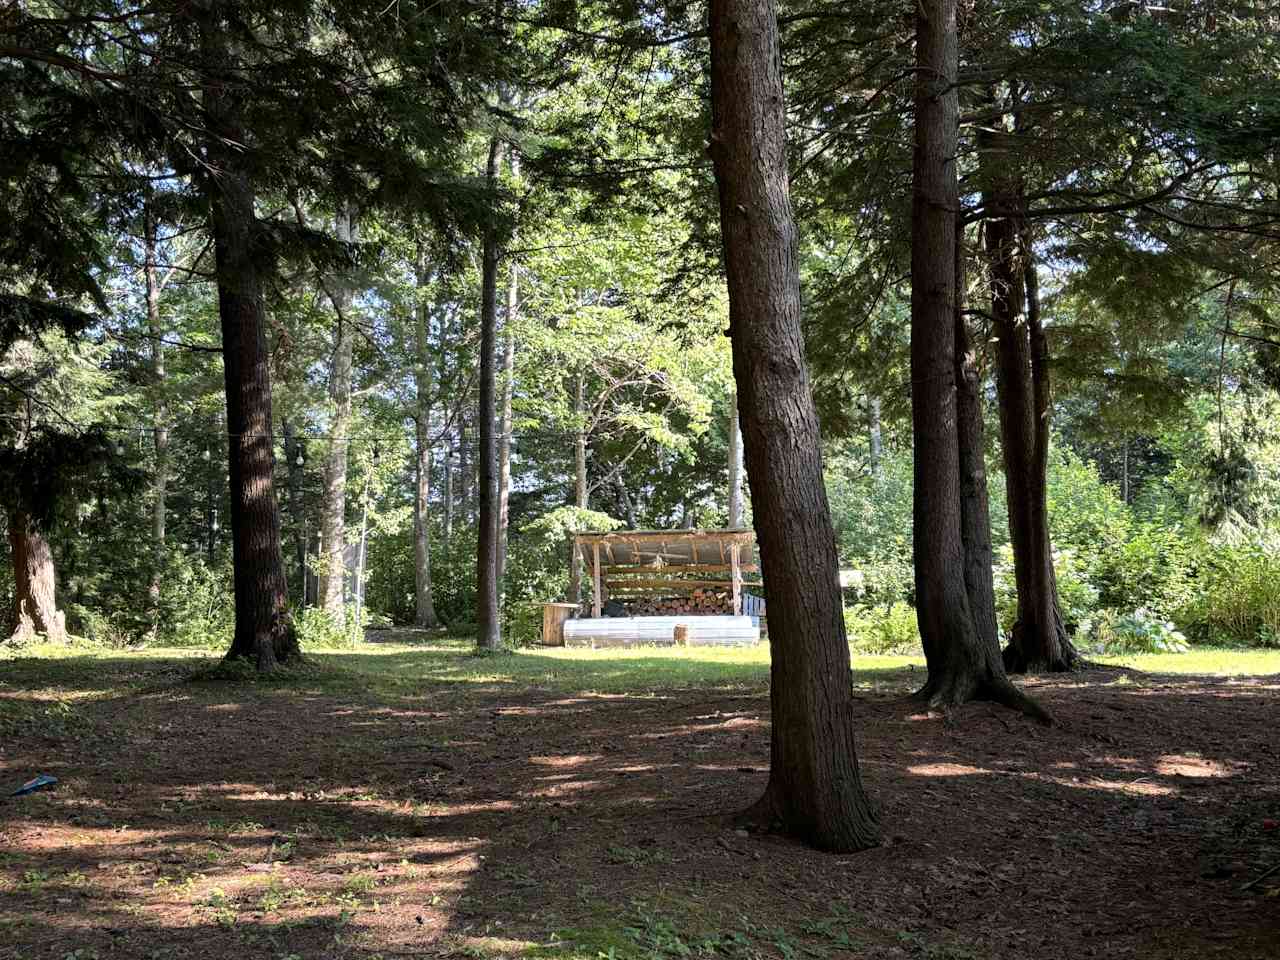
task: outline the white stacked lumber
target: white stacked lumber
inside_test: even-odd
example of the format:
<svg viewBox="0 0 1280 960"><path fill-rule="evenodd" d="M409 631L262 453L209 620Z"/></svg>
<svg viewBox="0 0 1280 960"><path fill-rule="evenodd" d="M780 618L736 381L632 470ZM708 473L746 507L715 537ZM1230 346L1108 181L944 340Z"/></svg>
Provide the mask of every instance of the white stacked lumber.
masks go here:
<svg viewBox="0 0 1280 960"><path fill-rule="evenodd" d="M653 616L569 619L564 624L563 633L566 646L593 646L672 645L675 641L675 627L683 625L686 642L692 645L749 645L759 641L759 629L748 616Z"/></svg>

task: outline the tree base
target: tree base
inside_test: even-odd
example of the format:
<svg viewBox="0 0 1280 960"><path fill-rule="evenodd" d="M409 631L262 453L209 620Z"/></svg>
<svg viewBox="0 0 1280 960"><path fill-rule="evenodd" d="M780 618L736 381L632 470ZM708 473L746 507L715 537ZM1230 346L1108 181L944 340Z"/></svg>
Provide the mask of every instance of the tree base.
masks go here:
<svg viewBox="0 0 1280 960"><path fill-rule="evenodd" d="M1052 649L1047 653L1043 648L1029 651L1025 639L1016 637L1005 647L1001 654L1006 673L1019 675L1074 672L1084 666L1085 662L1066 636L1061 636L1056 643L1049 645Z"/></svg>
<svg viewBox="0 0 1280 960"><path fill-rule="evenodd" d="M251 664L258 673L265 674L271 672L280 666L304 662L295 627L290 619L276 627L268 638L259 639L255 637L247 638L236 636L231 647L223 659L228 662L237 661Z"/></svg>
<svg viewBox="0 0 1280 960"><path fill-rule="evenodd" d="M68 637L65 625L65 613L56 611L48 617L43 625L38 625L25 609L25 605L21 605L10 632L1 642L23 645L37 641L42 637L48 643L65 643Z"/></svg>
<svg viewBox="0 0 1280 960"><path fill-rule="evenodd" d="M819 850L838 854L860 852L880 845L879 818L859 784L840 810L820 811L807 810L799 817L796 812L788 813L786 804L771 773L769 784L761 797L751 806L732 817L734 826L756 833L773 834L791 837Z"/></svg>
<svg viewBox="0 0 1280 960"><path fill-rule="evenodd" d="M1046 726L1051 726L1055 722L1052 714L1037 701L1025 693L1005 677L981 678L955 671L940 678L930 678L923 687L912 695L913 700L921 702L934 709L950 710L972 701L992 702L1016 711Z"/></svg>

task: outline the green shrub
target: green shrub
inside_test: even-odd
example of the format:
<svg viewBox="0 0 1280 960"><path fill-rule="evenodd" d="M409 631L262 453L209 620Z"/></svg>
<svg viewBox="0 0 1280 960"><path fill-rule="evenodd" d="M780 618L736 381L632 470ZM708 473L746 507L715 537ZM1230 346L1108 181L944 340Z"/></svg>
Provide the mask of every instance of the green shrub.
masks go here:
<svg viewBox="0 0 1280 960"><path fill-rule="evenodd" d="M218 566L209 567L200 559L185 557L171 562L167 574L161 581L161 611L160 628L154 642L164 645L188 647L229 647L234 633L234 604L230 558L225 555Z"/></svg>
<svg viewBox="0 0 1280 960"><path fill-rule="evenodd" d="M1135 524L1126 540L1103 551L1096 559L1091 579L1098 588L1102 606L1123 610L1148 609L1167 619L1191 599L1196 550L1194 541L1178 528L1159 523Z"/></svg>
<svg viewBox="0 0 1280 960"><path fill-rule="evenodd" d="M377 531L369 536L366 583L367 601L370 607L389 617L394 623L410 624L416 617L416 579L412 523L390 532ZM454 626L462 621L473 620L476 601L476 543L474 526L455 522L452 539L446 541L439 527L434 528L431 544L432 588L435 609L442 622Z"/></svg>
<svg viewBox="0 0 1280 960"><path fill-rule="evenodd" d="M1093 622L1091 632L1092 645L1098 652L1115 653L1185 653L1189 648L1186 638L1171 621L1161 618L1148 609L1140 607L1129 613L1122 613L1112 609L1101 610Z"/></svg>
<svg viewBox="0 0 1280 960"><path fill-rule="evenodd" d="M65 610L69 623L73 623L80 637L92 644L119 649L135 645L145 638L139 632L134 618L120 616L102 612L78 603L68 603Z"/></svg>
<svg viewBox="0 0 1280 960"><path fill-rule="evenodd" d="M912 562L912 465L909 451L886 450L880 472L873 474L868 471L861 455L847 452L830 457L826 476L828 496L838 544L841 566L856 568L862 575L862 585L854 597L863 604L876 605L911 599L914 592L914 576Z"/></svg>
<svg viewBox="0 0 1280 960"><path fill-rule="evenodd" d="M1061 549L1054 552L1054 565L1058 591L1060 612L1067 630L1073 634L1090 621L1098 606L1099 592L1088 580L1073 550ZM1012 547L1006 544L997 551L993 570L997 618L1001 630L1005 633L1012 631L1017 615L1017 599Z"/></svg>
<svg viewBox="0 0 1280 960"><path fill-rule="evenodd" d="M605 531L619 528L623 523L601 512L565 506L553 509L511 531L505 577L502 614L504 638L509 646L537 644L541 633L542 603L565 599L569 581L568 557L569 553L568 539L572 531Z"/></svg>
<svg viewBox="0 0 1280 960"><path fill-rule="evenodd" d="M358 622L354 603L345 607L343 619L339 619L320 607L307 607L294 612L294 620L299 642L303 649L329 649L355 646L363 637L363 624L368 622L368 616L363 613Z"/></svg>
<svg viewBox="0 0 1280 960"><path fill-rule="evenodd" d="M859 604L844 608L844 617L847 637L850 643L857 650L872 654L906 653L918 651L920 643L915 609L907 603L899 601L891 604L871 606Z"/></svg>
<svg viewBox="0 0 1280 960"><path fill-rule="evenodd" d="M1047 505L1055 548L1073 550L1082 570L1092 570L1094 560L1128 538L1132 520L1130 511L1113 486L1102 480L1094 463L1085 460L1063 443L1055 441L1052 445L1047 474ZM993 498L992 508L994 521L996 506Z"/></svg>
<svg viewBox="0 0 1280 960"><path fill-rule="evenodd" d="M1177 612L1177 620L1196 640L1208 642L1229 642L1247 645L1280 646L1280 559L1259 545L1206 545L1198 558L1198 572L1193 591Z"/></svg>

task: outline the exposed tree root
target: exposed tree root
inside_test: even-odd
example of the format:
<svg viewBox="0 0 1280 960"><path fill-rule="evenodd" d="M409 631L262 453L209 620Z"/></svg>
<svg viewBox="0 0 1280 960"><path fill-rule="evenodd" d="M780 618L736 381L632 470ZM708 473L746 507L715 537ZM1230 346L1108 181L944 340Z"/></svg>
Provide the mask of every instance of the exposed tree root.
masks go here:
<svg viewBox="0 0 1280 960"><path fill-rule="evenodd" d="M1031 657L1026 654L1024 646L1011 643L1003 649L1001 656L1006 672L1018 675L1073 672L1088 665L1067 638L1063 637L1060 642L1058 655L1053 657Z"/></svg>
<svg viewBox="0 0 1280 960"><path fill-rule="evenodd" d="M940 681L930 680L919 690L912 695L912 699L934 709L949 710L971 701L992 702L1016 711L1046 726L1055 724L1052 714L1036 700L1027 694L1004 676L979 678L964 674L951 674Z"/></svg>
<svg viewBox="0 0 1280 960"><path fill-rule="evenodd" d="M1043 637L1036 631L1028 629L1022 620L1015 623L1010 641L1001 654L1006 673L1017 675L1072 672L1084 666L1083 659L1070 640L1055 602L1053 609L1051 636Z"/></svg>

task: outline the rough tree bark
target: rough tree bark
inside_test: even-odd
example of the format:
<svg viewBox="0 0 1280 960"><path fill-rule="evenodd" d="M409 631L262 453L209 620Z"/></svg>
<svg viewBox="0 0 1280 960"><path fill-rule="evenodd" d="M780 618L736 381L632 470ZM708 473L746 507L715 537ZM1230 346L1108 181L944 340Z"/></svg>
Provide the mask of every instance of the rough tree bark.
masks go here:
<svg viewBox="0 0 1280 960"><path fill-rule="evenodd" d="M963 227L957 226L955 255L955 301L954 322L956 349L955 362L957 397L957 430L960 488L961 537L964 559L964 579L972 617L984 650L984 663L999 656L999 630L995 604L989 501L985 463L985 434L980 377L976 354L964 315L965 261Z"/></svg>
<svg viewBox="0 0 1280 960"><path fill-rule="evenodd" d="M1003 323L999 355L1002 437L1005 454L1011 542L1014 547L1019 614L1004 654L1005 667L1012 672L1060 672L1072 670L1081 660L1069 638L1061 614L1053 562L1047 500L1047 478L1050 425L1050 401L1047 342L1042 325L1037 270L1028 242L1023 239L1019 253L1021 289L1026 305L1025 323ZM1006 392L1010 399L1010 423L1005 427L1004 402ZM1004 348L1005 336L1015 342L1007 352Z"/></svg>
<svg viewBox="0 0 1280 960"><path fill-rule="evenodd" d="M251 142L242 123L242 86L236 80L227 44L232 27L224 22L225 4L213 3L201 9L199 27L208 77L202 94L207 128L206 159L209 170L202 183L210 211L210 228L214 246L226 394L234 579L235 633L226 658L251 660L261 672L302 656L288 607L280 535L280 513L273 486L273 436L271 390L256 232L255 197L241 145Z"/></svg>
<svg viewBox="0 0 1280 960"><path fill-rule="evenodd" d="M57 609L55 567L49 544L24 511L14 510L8 514L9 541L14 579L15 601L10 620L8 638L16 642L24 642L42 634L51 642L63 642L66 638L65 615Z"/></svg>
<svg viewBox="0 0 1280 960"><path fill-rule="evenodd" d="M978 134L979 171L983 206L1003 213L984 222L992 330L997 342L996 363L1001 443L1019 612L1003 659L1007 670L1018 673L1069 670L1079 661L1060 616L1047 515L1048 409L1047 349L1040 329L1041 362L1033 358L1032 310L1036 328L1040 327L1038 288L1025 221L1012 213L1023 208L1023 186L1019 170L1008 161L1007 142L1012 135L1002 121L983 128ZM996 92L989 92L985 100L992 109L999 103ZM1037 290L1028 289L1028 279Z"/></svg>
<svg viewBox="0 0 1280 960"><path fill-rule="evenodd" d="M515 336L519 305L518 264L514 257L509 257L503 337L503 354L498 457L498 538L496 562L496 579L500 591L504 590L504 578L507 558L511 469L515 347ZM512 179L519 177L519 161L513 148L507 152Z"/></svg>
<svg viewBox="0 0 1280 960"><path fill-rule="evenodd" d="M482 270L479 398L477 415L479 439L478 457L477 620L477 648L490 650L499 649L501 642L497 569L499 518L497 479L496 421L496 291L499 256L498 241L495 230L490 225L484 235ZM486 170L486 181L490 189L496 189L500 144L496 136L491 139Z"/></svg>
<svg viewBox="0 0 1280 960"><path fill-rule="evenodd" d="M728 461L728 480L729 484L728 497L727 526L732 529L741 527L743 520L743 465L742 442L737 394L734 390L730 410Z"/></svg>
<svg viewBox="0 0 1280 960"><path fill-rule="evenodd" d="M963 352L957 357L957 238L958 190L956 164L958 98L954 81L957 69L956 0L920 0L916 8L915 136L913 166L912 231L911 371L914 449L913 546L918 623L928 666L928 680L918 695L932 705L948 707L976 698L993 699L1047 721L1048 715L1007 681L994 637L984 637L975 616L966 579L965 520L975 527L980 519L972 509L966 519L962 505L962 432L964 437L966 484L978 482L972 403L977 391L965 387L963 423L959 381L967 380L969 362Z"/></svg>
<svg viewBox="0 0 1280 960"><path fill-rule="evenodd" d="M340 622L345 616L347 572L344 561L349 439L352 411L352 380L354 333L349 312L352 299L351 286L345 277L333 278L330 293L337 320L336 335L331 362L328 390L331 405L330 436L324 466L321 511L321 532L323 556L319 581L319 605ZM356 225L349 209L341 203L335 214L335 236L340 242L351 243L355 239Z"/></svg>
<svg viewBox="0 0 1280 960"><path fill-rule="evenodd" d="M415 314L415 346L417 354L415 372L415 500L414 523L415 587L415 626L434 629L438 624L432 592L430 508L431 447L430 432L433 380L433 371L430 347L430 316L425 294L428 278L425 250L419 243L416 261L416 279L418 298Z"/></svg>
<svg viewBox="0 0 1280 960"><path fill-rule="evenodd" d="M877 818L862 787L854 745L854 705L841 606L835 539L823 482L818 424L803 353L796 234L788 187L783 93L776 13L771 0L712 0L710 9L712 120L711 151L719 193L721 226L730 302L730 331L747 466L770 612L772 741L770 778L764 794L748 814L749 819L776 825L820 849L843 852L867 848L878 843Z"/></svg>

